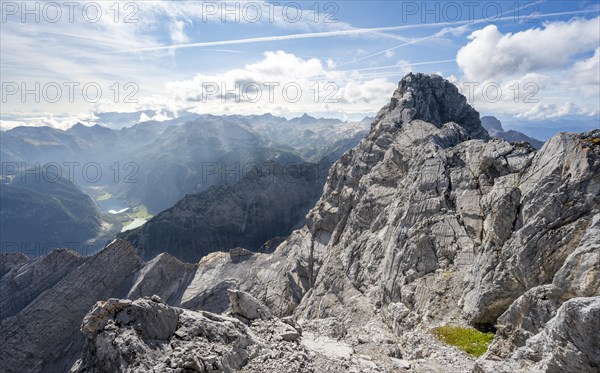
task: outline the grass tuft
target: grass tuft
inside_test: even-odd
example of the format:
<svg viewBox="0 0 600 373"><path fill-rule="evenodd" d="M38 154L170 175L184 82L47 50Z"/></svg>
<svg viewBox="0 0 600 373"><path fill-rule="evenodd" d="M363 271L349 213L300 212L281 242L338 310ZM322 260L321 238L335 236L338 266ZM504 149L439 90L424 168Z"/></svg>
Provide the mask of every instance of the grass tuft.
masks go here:
<svg viewBox="0 0 600 373"><path fill-rule="evenodd" d="M596 137L592 138L589 138L584 140L585 142L590 143L594 145L600 145L600 137Z"/></svg>
<svg viewBox="0 0 600 373"><path fill-rule="evenodd" d="M489 345L494 338L494 334L490 332L486 333L481 332L473 328L447 325L445 326L434 328L432 332L435 337L446 344L452 345L457 347L466 353L476 357L483 355L487 350Z"/></svg>

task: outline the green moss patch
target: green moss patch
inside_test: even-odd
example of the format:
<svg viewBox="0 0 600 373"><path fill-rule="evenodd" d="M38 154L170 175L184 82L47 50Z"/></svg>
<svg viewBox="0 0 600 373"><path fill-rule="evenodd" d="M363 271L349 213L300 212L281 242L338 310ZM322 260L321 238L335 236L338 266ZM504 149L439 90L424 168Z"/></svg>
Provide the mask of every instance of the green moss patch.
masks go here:
<svg viewBox="0 0 600 373"><path fill-rule="evenodd" d="M433 329L432 333L436 338L445 343L457 347L466 353L476 357L483 355L487 350L489 345L494 338L494 334L490 332L486 333L481 332L473 328L447 325Z"/></svg>

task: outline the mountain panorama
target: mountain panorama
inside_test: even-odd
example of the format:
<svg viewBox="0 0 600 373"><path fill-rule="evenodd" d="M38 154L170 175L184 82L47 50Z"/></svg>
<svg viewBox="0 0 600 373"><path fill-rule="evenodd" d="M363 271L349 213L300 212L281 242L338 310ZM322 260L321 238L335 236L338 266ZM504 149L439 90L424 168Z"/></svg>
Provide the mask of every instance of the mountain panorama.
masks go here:
<svg viewBox="0 0 600 373"><path fill-rule="evenodd" d="M496 118L481 118L453 84L439 76L411 73L402 78L389 100L368 123L330 122L304 116L288 129L279 128L284 122L266 116L189 118L160 127L152 122L122 129L74 127L66 132L48 129L18 128L2 135L2 154L32 164L50 151L67 159L70 152L104 154L107 160L128 148L126 133L137 133L134 155L154 166L174 184L152 183L153 172L137 176L149 182L135 185L106 185L98 191L80 180L29 184L15 174L6 178L2 191L2 226L14 220L14 235L21 219L42 219L50 233L74 231L108 245L93 254L58 247L46 253L2 252L0 264L0 372L564 372L600 372L600 264L600 130L583 133L561 133L542 143L505 130ZM194 173L202 159L226 163L248 158L272 170L293 161L295 172L247 173L243 177L200 184L201 176ZM101 210L85 192L129 197L145 208L144 225L118 233L128 218ZM23 213L19 203L37 205ZM198 131L191 123L201 124L212 131Z"/></svg>
<svg viewBox="0 0 600 373"><path fill-rule="evenodd" d="M329 167L345 151L355 146L368 130L369 122L345 122L306 115L289 120L271 115L249 116L219 116L184 113L178 118L161 122L147 121L117 130L97 125L90 127L78 124L65 131L48 127L18 127L2 133L1 144L3 188L0 198L3 251L17 251L32 257L43 255L55 248L69 248L84 255L94 254L120 233L136 245L143 257L149 260L165 249L183 260L197 261L211 248L225 250L241 245L256 251L274 237L284 237L304 224L304 217L320 196ZM182 204L189 212L196 206L194 222L188 213L186 222L163 218L171 211L180 211ZM170 225L168 234L162 234L164 224ZM229 204L229 210L222 204L226 199ZM142 239L150 233L153 240ZM135 229L147 221L144 229ZM270 188L270 193L264 192L263 187ZM239 215L231 213L238 208ZM215 215L223 217L213 221Z"/></svg>

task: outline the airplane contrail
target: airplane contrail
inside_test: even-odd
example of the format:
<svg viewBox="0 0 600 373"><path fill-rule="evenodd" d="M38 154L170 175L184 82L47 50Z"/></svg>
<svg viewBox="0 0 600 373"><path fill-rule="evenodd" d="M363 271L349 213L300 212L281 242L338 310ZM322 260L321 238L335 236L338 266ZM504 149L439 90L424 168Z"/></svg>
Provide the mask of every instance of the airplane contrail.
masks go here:
<svg viewBox="0 0 600 373"><path fill-rule="evenodd" d="M115 53L140 52L151 51L170 50L188 48L210 47L217 46L279 41L314 38L319 38L341 36L348 36L387 31L395 31L409 29L451 26L482 23L491 21L491 19L478 19L476 20L467 20L461 21L406 25L381 27L371 28L365 28L307 33L260 37L204 42L167 45L152 47L137 48L115 51ZM575 11L551 13L535 15L537 17L547 17L563 15L597 12L596 10L582 10ZM492 21L500 21L514 19L513 15L495 19ZM411 44L418 40L426 39L431 37L424 38L413 40L407 43Z"/></svg>
<svg viewBox="0 0 600 373"><path fill-rule="evenodd" d="M410 28L418 25L405 25L401 26L396 26L373 28L367 28L344 30L320 32L296 34L250 38L230 40L192 43L168 45L164 46L138 48L116 51L119 52L139 52L177 49L203 47L208 47L228 45L233 45L264 42L292 40L298 39L317 38L340 36L349 36L384 31L398 30L406 28Z"/></svg>
<svg viewBox="0 0 600 373"><path fill-rule="evenodd" d="M378 55L383 54L396 49L410 45L419 43L419 42L434 38L440 34L440 32L421 38L415 39L393 47L374 53L368 55L363 57L358 58L348 62L343 63L338 65L338 67L344 66L350 64L367 59Z"/></svg>
<svg viewBox="0 0 600 373"><path fill-rule="evenodd" d="M374 67L364 68L344 70L336 70L335 73L348 73L364 71L368 71L389 69L401 67L397 64L395 65L382 66ZM412 63L408 61L407 65L414 66L426 65L439 64L450 63L454 63L457 61L454 59L449 59L445 60L421 61ZM318 81L323 78L328 77L324 74L319 74L321 75L312 76L310 81ZM350 79L354 79L353 77L347 78L335 79L335 81L342 81ZM380 74L390 74L389 72L387 73L377 73Z"/></svg>
<svg viewBox="0 0 600 373"><path fill-rule="evenodd" d="M390 65L386 66L382 66L365 68L356 69L342 70L336 70L336 72L347 72L364 71L377 70L393 68L397 68L399 66L397 65ZM455 62L457 61L454 59L448 59L446 60L426 61L411 63L413 62L408 62L409 65L414 66L424 65L437 64Z"/></svg>
<svg viewBox="0 0 600 373"><path fill-rule="evenodd" d="M472 24L477 24L490 21L486 18L481 19L473 20L467 23L464 23L459 26L452 27L448 29L444 29L434 34L418 39L411 40L399 45L376 52L338 65L338 67L347 65L367 59L400 48L410 45L419 43L419 42L434 38L438 36L442 36L452 30L456 30L462 27L471 25ZM545 2L545 0L540 0L533 3L529 3L514 10L515 12L531 6L539 4ZM509 19L514 17L507 16L503 16L510 11L506 11L499 14L497 20L504 20ZM452 25L460 24L460 22L457 22ZM549 16L552 14L548 14L545 16ZM566 11L561 13L567 13Z"/></svg>

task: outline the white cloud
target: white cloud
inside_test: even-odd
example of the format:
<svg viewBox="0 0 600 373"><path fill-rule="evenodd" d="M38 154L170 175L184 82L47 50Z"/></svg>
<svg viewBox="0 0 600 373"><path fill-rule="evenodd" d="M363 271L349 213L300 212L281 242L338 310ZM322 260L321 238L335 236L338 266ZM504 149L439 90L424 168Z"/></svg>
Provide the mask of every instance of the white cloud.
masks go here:
<svg viewBox="0 0 600 373"><path fill-rule="evenodd" d="M392 83L385 79L378 78L361 83L351 81L341 89L341 93L344 103L352 105L362 104L366 104L371 108L370 112L376 112L382 104L384 104L389 98L396 87L396 84Z"/></svg>
<svg viewBox="0 0 600 373"><path fill-rule="evenodd" d="M487 79L521 75L525 73L563 68L571 64L572 58L580 53L592 50L600 44L600 16L589 20L581 19L574 19L568 22L560 22L546 23L543 28L534 28L515 33L502 34L494 24L473 32L469 37L470 41L467 45L460 49L457 55L457 63L463 71L467 79L482 81Z"/></svg>
<svg viewBox="0 0 600 373"><path fill-rule="evenodd" d="M456 85L457 83L458 85L458 78L454 75L452 74L444 78L446 79L450 82Z"/></svg>
<svg viewBox="0 0 600 373"><path fill-rule="evenodd" d="M498 114L508 114L520 119L544 119L580 115L593 115L599 112L600 85L600 16L589 20L573 19L567 22L546 23L543 28L532 28L520 32L503 34L494 24L471 33L470 40L457 54L456 60L463 73L455 82L466 96L469 92L468 85L476 85L472 90L472 104L480 111ZM501 95L496 98L497 90Z"/></svg>
<svg viewBox="0 0 600 373"><path fill-rule="evenodd" d="M500 80L490 79L479 82L451 76L447 78L458 87L462 94L466 96L470 104L481 112L498 115L509 115L519 119L544 119L564 117L578 115L590 116L599 114L598 99L598 94L592 100L583 100L579 91L581 87L575 86L567 74L571 70L568 70L558 78L552 74L548 75L534 73L526 74L520 77Z"/></svg>
<svg viewBox="0 0 600 373"><path fill-rule="evenodd" d="M55 115L23 115L24 124L64 126L78 118L56 114L89 111L134 111L145 109L176 111L192 107L205 112L220 112L261 113L267 111L278 113L306 111L316 113L374 112L387 101L401 73L411 71L420 64L402 60L392 72L376 74L337 70L345 63L330 59L302 58L285 52L267 52L261 60L223 71L200 74L194 77L178 66L174 50L142 53L113 53L117 51L162 47L167 43L185 44L202 38L198 31L214 26L203 22L202 2L151 1L138 3L137 23L113 22L113 2L98 2L107 16L97 23L77 21L71 24L65 16L59 24L13 22L2 29L0 37L3 55L1 69L3 78L16 81L98 82L104 90L103 100L95 104L82 103L80 99L74 104L36 105L34 110L41 112L52 111ZM598 43L598 18L589 21L577 20L547 24L543 28L508 34L486 28L473 33L471 42L461 52L466 61L463 70L484 76L488 73L486 65L490 60L501 72L513 63L517 63L516 80L521 80L530 72L555 66L571 66L561 79L551 78L548 86L563 90L578 89L597 101L599 51L590 58ZM236 103L213 100L205 104L190 100L201 95L202 82L225 83L230 89L235 83L270 82L284 83L293 82L301 85L303 92L302 100L294 104L280 99L274 102ZM282 6L274 8L275 19L271 22L265 12L257 26L261 28L273 27L299 30L317 35L353 35L370 38L381 37L401 40L405 46L463 34L472 25L452 26L425 37L416 39L379 31L357 30L345 22L332 23L314 22L312 13L307 11L301 22L291 23L282 18ZM110 101L114 82L124 83L130 81L139 83L140 91L135 96L140 102L126 105ZM331 93L320 86L316 104L311 84L335 82L340 103L324 103L323 98ZM396 47L372 54L360 48L365 45L357 43L354 62L382 54L393 58ZM10 112L31 112L32 104L8 107ZM504 51L512 60L495 59L496 49ZM208 17L207 22L222 23L220 12ZM3 127L14 125L14 117L6 117L3 112ZM506 105L514 112L529 112L530 107L525 110L514 108L507 100ZM586 58L576 62L572 60L581 52L587 52ZM544 61L539 55L547 56L552 51L551 62ZM389 27L396 31L414 25ZM586 50L579 50L577 45L587 45ZM253 55L249 53L235 57L241 58ZM532 49L539 52L532 58ZM572 97L565 101L578 102ZM506 78L500 83L505 87ZM555 48L555 39L560 41ZM568 60L563 65L561 58ZM382 68L373 61L377 69Z"/></svg>
<svg viewBox="0 0 600 373"><path fill-rule="evenodd" d="M595 51L593 56L588 59L581 60L575 63L571 71L572 83L577 87L579 87L579 91L585 96L599 98L600 96L600 46Z"/></svg>
<svg viewBox="0 0 600 373"><path fill-rule="evenodd" d="M567 102L563 104L538 104L531 107L526 111L516 114L515 117L519 119L553 119L568 116L580 115L587 116L597 116L600 111L583 107L571 102Z"/></svg>
<svg viewBox="0 0 600 373"><path fill-rule="evenodd" d="M407 74L414 71L413 67L412 66L409 61L400 59L402 60L397 61L397 65L400 69L400 70L403 74Z"/></svg>
<svg viewBox="0 0 600 373"><path fill-rule="evenodd" d="M189 37L186 35L184 30L185 22L180 20L175 20L177 21L172 22L170 26L170 37L173 43L186 43L190 41Z"/></svg>
<svg viewBox="0 0 600 373"><path fill-rule="evenodd" d="M0 129L4 131L20 126L30 126L39 127L46 126L66 130L78 122L87 125L93 125L97 119L93 113L83 113L72 115L65 114L57 115L50 113L43 113L36 115L24 116L20 116L15 120L0 120Z"/></svg>
<svg viewBox="0 0 600 373"><path fill-rule="evenodd" d="M91 107L87 113L76 115L55 115L48 113L33 115L26 115L17 112L4 115L0 127L4 130L22 125L35 126L50 126L55 128L66 129L78 122L93 125L97 119L92 113L113 112L133 112L151 109L155 115L141 115L140 121L169 119L170 115L185 110L200 113L223 114L260 114L268 112L278 115L293 116L306 112L316 115L344 117L362 116L376 111L388 100L396 85L384 78L368 77L357 71L336 71L334 61L324 61L314 58L305 59L283 51L270 51L265 53L261 59L238 68L226 70L216 74L197 74L190 79L167 82L162 90L163 94L143 95L136 97L139 101L126 107L109 99L102 99ZM207 90L216 86L219 92L212 94ZM403 61L404 66L409 66L408 61ZM253 89L259 87L260 95ZM287 92L282 88L289 84ZM268 84L273 87L271 93Z"/></svg>
<svg viewBox="0 0 600 373"><path fill-rule="evenodd" d="M166 84L166 91L171 95L171 99L181 106L193 104L195 112L210 113L224 113L228 112L260 114L266 112L281 114L310 112L311 113L328 113L339 116L346 113L365 112L373 112L386 102L395 88L395 84L380 78L366 78L359 71L335 71L333 61L324 62L316 58L305 59L283 51L265 52L263 59L246 65L242 68L229 70L215 75L198 74L190 80L174 81ZM409 67L409 63L403 60L403 68Z"/></svg>
<svg viewBox="0 0 600 373"><path fill-rule="evenodd" d="M173 51L165 51L141 53L115 53L115 51L130 51L140 48L154 48L168 43L185 44L204 34L193 31L204 30L215 22L221 22L220 11L204 20L202 2L149 1L129 3L97 2L92 4L100 7L102 16L98 22L87 22L82 17L82 4L76 5L73 22L69 20L68 8L60 3L63 15L57 23L45 22L20 22L20 14L9 16L0 33L0 43L2 47L2 63L0 68L3 81L25 83L30 87L37 83L56 82L60 85L66 82L77 82L82 86L90 82L101 84L105 98L112 94L110 89L116 81L122 85L128 82L135 82L141 89L135 97L148 96L163 89L165 80L173 79L178 73ZM319 31L353 29L351 25L343 22L334 23L314 22L311 12L305 11L301 22L291 23L282 18L282 6L273 8L273 20L264 12L256 27L268 26L311 31ZM77 94L74 103L64 99L56 103L40 102L35 109L54 113L87 111L93 105L81 99L81 94ZM12 100L2 109L12 111L31 111L31 101ZM134 105L124 104L119 111L131 111ZM119 7L119 22L115 22L115 5ZM131 22L124 22L124 17L132 15ZM269 9L263 1L256 1L265 9Z"/></svg>

